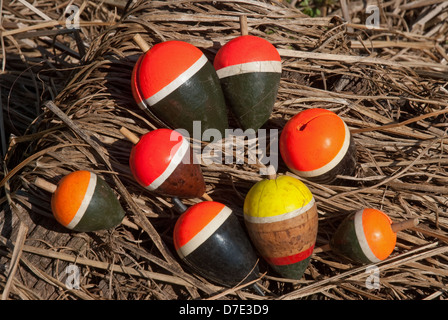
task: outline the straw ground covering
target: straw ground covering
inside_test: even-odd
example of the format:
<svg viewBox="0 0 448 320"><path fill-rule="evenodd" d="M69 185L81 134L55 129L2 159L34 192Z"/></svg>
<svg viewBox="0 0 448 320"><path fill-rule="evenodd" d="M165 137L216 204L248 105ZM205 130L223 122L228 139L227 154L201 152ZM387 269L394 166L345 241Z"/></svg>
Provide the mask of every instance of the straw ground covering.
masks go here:
<svg viewBox="0 0 448 320"><path fill-rule="evenodd" d="M258 1L246 0L224 1L23 1L1 1L1 131L3 161L0 176L0 289L3 299L97 299L250 299L376 300L447 299L448 267L448 120L448 2L439 0L345 1ZM395 221L418 218L419 226L398 233L396 248L387 260L368 266L351 263L327 250L316 250L302 280L280 279L260 258L260 284L265 296L243 288L223 288L191 272L177 257L172 242L173 227L178 216L169 197L160 196L142 189L132 177L127 163L132 145L119 131L123 125L138 136L165 125L141 111L132 98L130 80L132 68L142 51L132 39L138 32L150 46L163 41L175 39L195 44L212 61L219 47L240 34L240 15L246 15L249 33L269 40L279 51L282 58L283 72L274 111L263 128L280 130L292 116L307 108L325 108L336 112L348 125L356 142L358 163L355 177L343 177L340 185L320 185L303 180L317 199L319 226L316 248L324 246L348 212L364 207L380 208ZM106 180L113 189L126 212L127 223L110 230L89 233L71 232L57 224L51 214L49 193L33 183L38 177L54 183L70 172L83 169L94 171ZM250 163L246 156L244 164L214 163L202 166L209 196L233 209L241 221L244 196L252 185L261 179L259 165ZM278 174L293 175L279 158ZM79 269L79 288L74 281L73 264ZM183 202L188 206L202 200L188 199ZM73 28L74 14L78 16L79 28ZM366 5L375 5L376 11L366 11ZM375 274L379 277L379 287L375 287Z"/></svg>

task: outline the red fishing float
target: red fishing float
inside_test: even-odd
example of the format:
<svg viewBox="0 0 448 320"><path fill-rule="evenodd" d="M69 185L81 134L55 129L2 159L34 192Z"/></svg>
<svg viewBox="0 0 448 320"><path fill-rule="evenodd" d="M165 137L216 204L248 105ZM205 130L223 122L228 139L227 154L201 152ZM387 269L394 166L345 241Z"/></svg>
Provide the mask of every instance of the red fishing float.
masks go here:
<svg viewBox="0 0 448 320"><path fill-rule="evenodd" d="M268 120L272 112L278 91L282 69L280 56L277 50L271 43L264 39L256 36L248 35L242 35L228 42L218 51L214 60L214 66L217 71L226 100L239 123L243 129L252 129L257 130Z"/></svg>
<svg viewBox="0 0 448 320"><path fill-rule="evenodd" d="M337 179L337 175L343 175L350 176L355 173L356 165L356 149L355 144L349 129L343 120L336 114L330 110L315 108L305 110L297 114L289 120L282 131L280 138L279 145L281 155L288 168L297 175L318 183L332 183Z"/></svg>
<svg viewBox="0 0 448 320"><path fill-rule="evenodd" d="M396 232L414 226L418 223L418 220L408 220L398 223L393 223L387 214L379 210L371 208L365 208L349 215L340 225L333 236L329 244L332 251L353 261L359 263L373 263L381 261L387 258L393 251L395 247L397 238Z"/></svg>
<svg viewBox="0 0 448 320"><path fill-rule="evenodd" d="M133 95L137 103L142 109L155 116L163 122L174 129L185 129L193 136L193 121L200 121L201 133L210 128L217 129L223 136L228 125L226 108L223 93L215 70L201 50L186 42L173 40L156 44L139 58L133 70L131 83Z"/></svg>
<svg viewBox="0 0 448 320"><path fill-rule="evenodd" d="M203 196L206 188L200 165L194 162L192 149L190 147L188 140L175 130L163 128L148 132L136 141L133 137L129 138L135 143L131 151L129 162L130 168L134 177L140 185L149 190L170 196L185 197L195 198ZM123 128L121 131L124 135L129 137L129 132Z"/></svg>
<svg viewBox="0 0 448 320"><path fill-rule="evenodd" d="M209 280L222 285L231 287L244 282L248 282L258 278L257 256L238 219L230 208L221 203L213 201L207 201L198 203L190 207L180 216L175 224L173 238L175 249L180 258L193 270Z"/></svg>
<svg viewBox="0 0 448 320"><path fill-rule="evenodd" d="M125 213L110 186L102 179L92 172L82 170L71 173L62 178L54 190L51 201L52 212L57 221L66 228L77 231L88 232L112 228L120 224L124 217Z"/></svg>

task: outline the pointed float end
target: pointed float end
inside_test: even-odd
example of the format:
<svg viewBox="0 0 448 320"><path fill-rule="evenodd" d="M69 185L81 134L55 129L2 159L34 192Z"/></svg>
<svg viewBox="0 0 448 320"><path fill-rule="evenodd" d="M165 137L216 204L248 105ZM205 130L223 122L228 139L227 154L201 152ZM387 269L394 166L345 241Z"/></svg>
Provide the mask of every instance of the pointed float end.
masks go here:
<svg viewBox="0 0 448 320"><path fill-rule="evenodd" d="M275 180L277 177L277 175L275 167L273 165L269 165L266 170L266 174L268 178L268 179L273 180Z"/></svg>
<svg viewBox="0 0 448 320"><path fill-rule="evenodd" d="M138 144L139 140L140 140L138 136L137 136L126 128L125 127L121 127L120 132L124 137L135 145Z"/></svg>
<svg viewBox="0 0 448 320"><path fill-rule="evenodd" d="M248 31L247 16L245 15L241 15L239 19L240 23L240 31L242 36L248 35Z"/></svg>
<svg viewBox="0 0 448 320"><path fill-rule="evenodd" d="M138 45L143 52L145 52L149 51L150 47L147 43L141 36L140 34L136 34L133 38L134 42Z"/></svg>
<svg viewBox="0 0 448 320"><path fill-rule="evenodd" d="M392 230L396 233L403 230L412 228L418 225L419 221L418 218L413 218L415 219L411 219L400 222L394 223L391 226Z"/></svg>
<svg viewBox="0 0 448 320"><path fill-rule="evenodd" d="M202 198L206 200L207 201L213 201L213 199L206 193L205 192L202 196Z"/></svg>
<svg viewBox="0 0 448 320"><path fill-rule="evenodd" d="M187 206L177 197L173 197L172 200L175 210L181 214L185 212L187 210Z"/></svg>
<svg viewBox="0 0 448 320"><path fill-rule="evenodd" d="M265 296L264 292L262 290L258 284L257 283L253 283L251 286L252 289L257 293L262 296Z"/></svg>
<svg viewBox="0 0 448 320"><path fill-rule="evenodd" d="M40 188L49 192L49 193L53 193L56 191L57 187L57 186L39 177L37 177L34 182L35 185Z"/></svg>

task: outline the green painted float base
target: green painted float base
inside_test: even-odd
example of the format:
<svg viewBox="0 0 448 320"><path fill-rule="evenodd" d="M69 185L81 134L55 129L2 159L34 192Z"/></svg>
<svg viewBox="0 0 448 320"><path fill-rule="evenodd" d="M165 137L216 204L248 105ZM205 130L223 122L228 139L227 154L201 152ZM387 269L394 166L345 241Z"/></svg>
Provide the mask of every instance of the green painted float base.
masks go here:
<svg viewBox="0 0 448 320"><path fill-rule="evenodd" d="M297 280L301 279L305 271L309 264L311 257L310 255L309 257L303 260L296 263L285 265L276 265L270 264L271 268L277 273L283 277L285 278L292 279L297 279Z"/></svg>
<svg viewBox="0 0 448 320"><path fill-rule="evenodd" d="M77 225L72 229L76 231L86 232L110 229L120 224L125 216L125 213L115 195L109 185L103 180L98 177L94 193L89 205L84 215Z"/></svg>
<svg viewBox="0 0 448 320"><path fill-rule="evenodd" d="M225 138L225 131L228 127L228 115L224 97L215 69L208 61L196 74L186 81L179 87L160 101L149 107L150 111L162 121L173 129L184 129L188 131L191 137L196 138L200 137L194 137L193 121L200 121L201 127L200 134L202 139L204 131L208 129L217 129Z"/></svg>
<svg viewBox="0 0 448 320"><path fill-rule="evenodd" d="M281 74L270 72L253 72L227 77L220 79L222 88L226 97L226 101L240 125L244 130L249 129L257 130L270 118L277 95Z"/></svg>
<svg viewBox="0 0 448 320"><path fill-rule="evenodd" d="M371 262L366 256L363 252L358 240L355 229L354 222L354 217L355 213L352 213L342 222L333 236L330 242L330 246L332 250L335 253L341 256L345 257L354 262L367 264Z"/></svg>

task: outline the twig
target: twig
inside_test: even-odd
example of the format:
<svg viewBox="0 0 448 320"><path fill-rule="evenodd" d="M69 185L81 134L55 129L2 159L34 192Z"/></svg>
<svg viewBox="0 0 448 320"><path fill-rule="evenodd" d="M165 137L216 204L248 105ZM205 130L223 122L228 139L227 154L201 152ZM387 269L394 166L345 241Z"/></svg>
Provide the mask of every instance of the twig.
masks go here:
<svg viewBox="0 0 448 320"><path fill-rule="evenodd" d="M341 8L343 14L343 18L344 18L346 22L351 23L351 19L349 11L349 7L348 2L350 0L340 0ZM353 27L352 29L349 25L347 28L347 33L353 33Z"/></svg>
<svg viewBox="0 0 448 320"><path fill-rule="evenodd" d="M332 196L330 199L333 199L349 195L350 194L354 194L360 192L360 190L364 190L375 189L387 183L396 179L402 175L411 168L414 164L416 162L425 154L428 152L428 151L436 141L434 141L426 147L410 164L398 173L390 177L385 179L379 183L372 186L357 190L349 191L340 193Z"/></svg>
<svg viewBox="0 0 448 320"><path fill-rule="evenodd" d="M444 2L445 0L419 0L415 1L403 4L399 6L400 9L404 11L405 10L409 10L423 7L427 6Z"/></svg>
<svg viewBox="0 0 448 320"><path fill-rule="evenodd" d="M325 60L342 62L350 64L360 63L364 64L385 65L401 68L434 68L439 69L442 71L448 71L448 66L430 62L420 61L403 61L397 62L392 60L388 60L380 58L358 56L344 55L325 53L312 52L308 52L296 50L282 49L278 49L279 54L284 57L289 57L307 59Z"/></svg>
<svg viewBox="0 0 448 320"><path fill-rule="evenodd" d="M35 153L24 160L10 171L0 182L0 188L2 188L5 184L8 181L16 174L25 166L32 161L47 153L54 151L58 149L66 147L81 146L86 146L86 144L80 143L71 143L67 144L63 144L50 147Z"/></svg>
<svg viewBox="0 0 448 320"><path fill-rule="evenodd" d="M27 245L23 245L23 251L55 259L58 259L81 265L92 267L96 268L130 275L143 278L163 281L179 285L186 286L191 286L191 284L183 279L175 276L166 275L160 273L143 270L136 270L136 269L120 265L113 264L105 262L92 260L87 258L79 257L59 252L52 251Z"/></svg>
<svg viewBox="0 0 448 320"><path fill-rule="evenodd" d="M19 229L11 260L10 268L8 274L8 279L5 286L4 290L2 294L2 300L7 300L8 298L10 289L18 267L20 261L24 243L25 241L28 230L28 227L24 223L20 222Z"/></svg>
<svg viewBox="0 0 448 320"><path fill-rule="evenodd" d="M350 131L354 134L365 132L380 130L392 129L393 128L405 126L409 124L423 120L429 118L448 113L448 108L436 111L426 114L421 115L404 121L399 123L396 123L374 127L358 129L354 129Z"/></svg>

